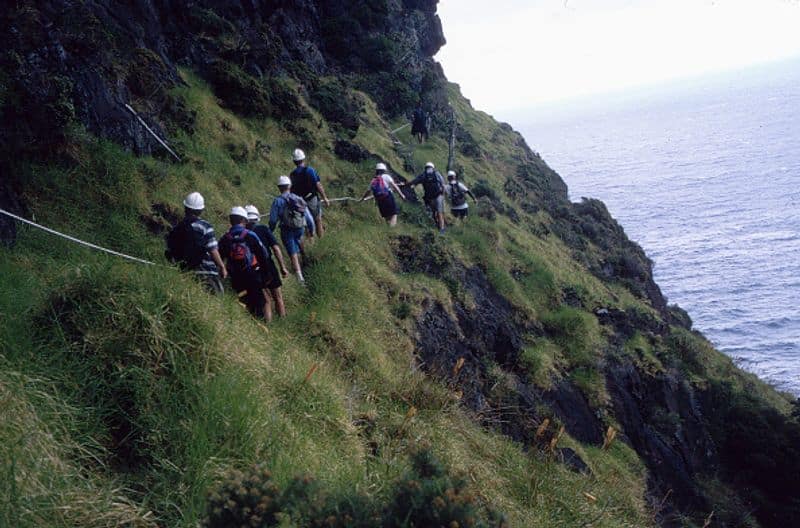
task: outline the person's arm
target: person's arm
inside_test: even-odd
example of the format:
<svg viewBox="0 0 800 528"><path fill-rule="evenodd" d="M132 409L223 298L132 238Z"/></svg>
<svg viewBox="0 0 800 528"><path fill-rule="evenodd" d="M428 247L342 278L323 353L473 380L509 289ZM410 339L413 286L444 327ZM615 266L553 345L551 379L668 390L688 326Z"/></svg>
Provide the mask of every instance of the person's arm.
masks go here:
<svg viewBox="0 0 800 528"><path fill-rule="evenodd" d="M416 185L420 184L423 176L423 174L422 174L420 175L419 175L409 182L398 184L401 186L407 186L412 187Z"/></svg>
<svg viewBox="0 0 800 528"><path fill-rule="evenodd" d="M270 231L273 231L277 225L280 213L280 204L282 201L279 197L273 200L270 212L270 217L268 225Z"/></svg>
<svg viewBox="0 0 800 528"><path fill-rule="evenodd" d="M362 202L367 200L367 199L371 194L371 187L367 189L360 200Z"/></svg>
<svg viewBox="0 0 800 528"><path fill-rule="evenodd" d="M462 188L466 194L472 198L475 203L477 203L477 199L473 194L470 189L465 186L462 185Z"/></svg>
<svg viewBox="0 0 800 528"><path fill-rule="evenodd" d="M307 228L311 234L310 236L314 236L313 235L316 231L316 226L313 217L307 207L305 210L305 217L307 225Z"/></svg>
<svg viewBox="0 0 800 528"><path fill-rule="evenodd" d="M322 184L321 181L317 181L316 186L316 187L318 191L321 195L326 206L330 206L330 202L326 194Z"/></svg>
<svg viewBox="0 0 800 528"><path fill-rule="evenodd" d="M397 192L401 198L401 199L405 201L406 200L405 196L400 188L396 182L392 179L391 181L391 185Z"/></svg>
<svg viewBox="0 0 800 528"><path fill-rule="evenodd" d="M214 262L219 270L220 275L222 279L226 279L228 275L227 270L223 262L218 249L216 248L209 252Z"/></svg>
<svg viewBox="0 0 800 528"><path fill-rule="evenodd" d="M281 274L285 277L289 276L289 272L285 264L280 246L276 243L272 246L272 250L275 255L280 267Z"/></svg>

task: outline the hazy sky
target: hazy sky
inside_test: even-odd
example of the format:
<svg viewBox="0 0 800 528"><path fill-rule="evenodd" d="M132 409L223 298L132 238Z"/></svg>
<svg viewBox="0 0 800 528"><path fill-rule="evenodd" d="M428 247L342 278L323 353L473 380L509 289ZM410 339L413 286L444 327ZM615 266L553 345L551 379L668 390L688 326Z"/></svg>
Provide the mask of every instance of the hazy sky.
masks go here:
<svg viewBox="0 0 800 528"><path fill-rule="evenodd" d="M448 43L437 56L450 80L459 83L464 93L476 107L494 113L504 113L511 109L532 107L543 102L654 84L667 80L697 76L800 55L800 1L792 0L440 0L439 10Z"/></svg>

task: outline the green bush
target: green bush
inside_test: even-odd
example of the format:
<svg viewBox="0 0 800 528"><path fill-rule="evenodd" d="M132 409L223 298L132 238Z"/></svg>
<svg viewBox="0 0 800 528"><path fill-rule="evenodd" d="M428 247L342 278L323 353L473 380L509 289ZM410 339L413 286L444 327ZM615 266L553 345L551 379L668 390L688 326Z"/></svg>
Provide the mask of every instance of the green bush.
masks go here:
<svg viewBox="0 0 800 528"><path fill-rule="evenodd" d="M362 111L362 104L339 79L333 78L320 79L319 84L310 91L310 103L336 128L341 128L350 138L354 137L360 126L360 115Z"/></svg>
<svg viewBox="0 0 800 528"><path fill-rule="evenodd" d="M542 322L550 338L561 347L569 364L574 367L594 365L597 354L595 348L599 346L600 336L599 325L595 317L588 313L578 309L566 306L544 316Z"/></svg>
<svg viewBox="0 0 800 528"><path fill-rule="evenodd" d="M282 77L274 76L268 79L268 85L270 101L273 117L280 120L290 120L303 119L309 117L307 110L303 106L295 89L288 80Z"/></svg>
<svg viewBox="0 0 800 528"><path fill-rule="evenodd" d="M215 93L230 110L245 116L268 116L271 112L270 96L263 84L234 64L222 60L218 60L211 64L208 70L208 77Z"/></svg>
<svg viewBox="0 0 800 528"><path fill-rule="evenodd" d="M475 527L504 527L507 523L502 515L492 510L483 511L475 496L465 490L466 481L452 476L428 448L412 454L412 468L391 490L387 502L377 498L372 499L357 493L341 497L330 495L323 486L310 477L295 478L283 490L272 480L270 472L262 465L256 465L244 472L232 470L208 496L207 515L202 524L203 528L227 528L232 526L263 527L275 526L318 527L350 527L355 528L452 526Z"/></svg>

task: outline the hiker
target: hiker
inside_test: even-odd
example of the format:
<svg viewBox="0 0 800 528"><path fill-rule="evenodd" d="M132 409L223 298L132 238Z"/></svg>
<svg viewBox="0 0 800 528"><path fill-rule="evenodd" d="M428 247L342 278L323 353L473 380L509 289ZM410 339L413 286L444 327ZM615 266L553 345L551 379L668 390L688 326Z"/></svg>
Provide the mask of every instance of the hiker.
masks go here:
<svg viewBox="0 0 800 528"><path fill-rule="evenodd" d="M311 167L307 165L305 153L299 148L294 150L293 155L293 159L296 166L290 175L292 186L292 192L304 199L313 217L316 228L316 235L321 238L324 233L324 226L322 220L322 206L319 199L320 195L326 206L330 204L317 172Z"/></svg>
<svg viewBox="0 0 800 528"><path fill-rule="evenodd" d="M183 201L185 215L183 220L176 225L169 233L166 238L167 248L165 252L166 258L174 263L178 263L181 269L187 271L193 271L211 293L222 294L224 290L222 280L227 277L227 272L222 262L213 228L210 223L200 218L205 207L203 196L198 192L192 192Z"/></svg>
<svg viewBox="0 0 800 528"><path fill-rule="evenodd" d="M391 176L387 172L387 167L383 162L376 165L375 175L370 184L369 188L364 194L361 201L365 201L371 193L375 200L380 214L386 221L390 227L394 227L397 222L398 209L393 194L393 188L404 201L405 198L402 191Z"/></svg>
<svg viewBox="0 0 800 528"><path fill-rule="evenodd" d="M477 200L471 192L462 182L458 181L455 171L450 170L448 173L448 183L445 187L445 193L451 204L451 212L454 217L462 220L467 218L469 209L467 201L467 196L471 197L477 204Z"/></svg>
<svg viewBox="0 0 800 528"><path fill-rule="evenodd" d="M253 316L266 318L266 299L263 289L261 270L266 266L269 259L266 249L257 235L253 231L246 229L247 211L242 206L234 206L231 210L229 216L231 228L220 240L220 254L224 258L232 286L239 296L244 298L247 307Z"/></svg>
<svg viewBox="0 0 800 528"><path fill-rule="evenodd" d="M425 204L432 213L434 220L442 234L445 230L444 207L444 180L441 174L435 168L433 162L427 162L423 173L419 175L406 185L413 186L420 184L423 185Z"/></svg>
<svg viewBox="0 0 800 528"><path fill-rule="evenodd" d="M265 307L265 318L269 323L272 319L272 301L275 305L275 310L279 317L286 317L286 311L281 289L282 285L281 276L287 277L289 273L286 267L280 247L275 237L266 225L258 223L261 217L257 208L253 205L247 205L245 209L247 216L247 229L253 232L258 236L265 248L268 258L261 268L262 287L267 295ZM272 258L272 253L276 257L280 267L280 274Z"/></svg>
<svg viewBox="0 0 800 528"><path fill-rule="evenodd" d="M429 137L428 117L426 112L423 107L422 101L419 101L417 106L412 115L412 135L416 136L420 144Z"/></svg>
<svg viewBox="0 0 800 528"><path fill-rule="evenodd" d="M306 202L299 196L291 191L292 185L289 176L280 176L278 180L279 196L274 199L270 210L269 229L274 232L275 227L280 223L282 241L292 262L293 267L299 281L303 286L305 282L300 262L300 254L304 251L303 244L303 235L307 226L312 234L315 230L313 217L309 211Z"/></svg>

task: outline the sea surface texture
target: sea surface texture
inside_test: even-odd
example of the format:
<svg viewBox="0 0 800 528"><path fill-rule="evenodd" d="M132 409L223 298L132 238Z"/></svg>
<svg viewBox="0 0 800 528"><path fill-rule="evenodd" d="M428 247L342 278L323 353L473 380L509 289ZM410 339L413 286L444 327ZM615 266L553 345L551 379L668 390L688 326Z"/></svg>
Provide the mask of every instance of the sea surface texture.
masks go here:
<svg viewBox="0 0 800 528"><path fill-rule="evenodd" d="M573 201L585 196L603 200L631 237L642 245L655 263L655 277L668 299L688 310L697 328L741 366L780 388L800 396L800 61L751 71L692 86L676 87L674 91L615 101L561 114L519 123L527 140L568 183Z"/></svg>

